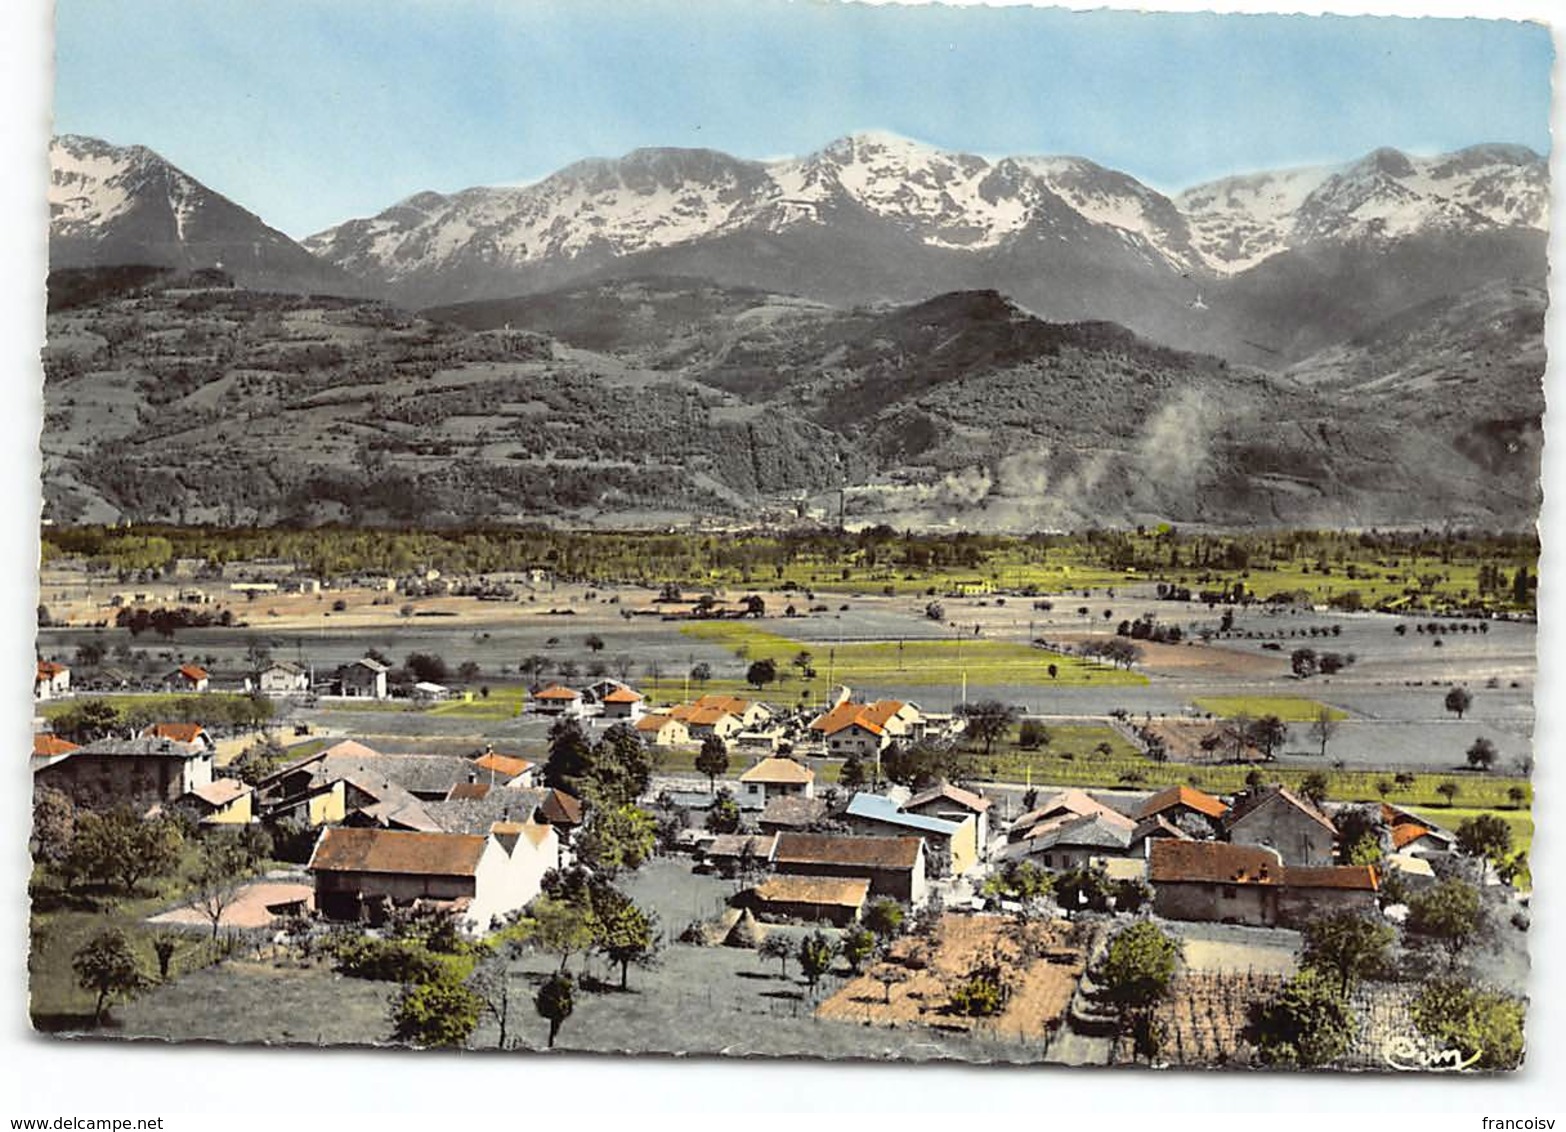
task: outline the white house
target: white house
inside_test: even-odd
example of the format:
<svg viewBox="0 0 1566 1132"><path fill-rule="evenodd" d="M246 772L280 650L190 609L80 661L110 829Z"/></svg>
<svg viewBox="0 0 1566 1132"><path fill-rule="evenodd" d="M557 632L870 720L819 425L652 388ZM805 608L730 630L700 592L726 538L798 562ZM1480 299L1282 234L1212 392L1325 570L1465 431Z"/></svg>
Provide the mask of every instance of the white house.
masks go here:
<svg viewBox="0 0 1566 1132"><path fill-rule="evenodd" d="M317 843L308 867L315 880L316 906L328 919L379 922L394 908L416 905L452 912L464 930L474 934L488 930L492 922L522 908L539 894L545 872L560 865L559 837L551 826L532 822L496 822L487 835L423 832L345 827L326 829Z"/></svg>
<svg viewBox="0 0 1566 1132"><path fill-rule="evenodd" d="M70 693L70 670L67 666L53 662L41 660L37 662L34 693L36 700L43 701L58 698Z"/></svg>
<svg viewBox="0 0 1566 1132"><path fill-rule="evenodd" d="M740 775L741 792L739 800L745 808L764 808L770 799L786 796L813 797L814 771L791 759L779 757L770 757L762 760Z"/></svg>

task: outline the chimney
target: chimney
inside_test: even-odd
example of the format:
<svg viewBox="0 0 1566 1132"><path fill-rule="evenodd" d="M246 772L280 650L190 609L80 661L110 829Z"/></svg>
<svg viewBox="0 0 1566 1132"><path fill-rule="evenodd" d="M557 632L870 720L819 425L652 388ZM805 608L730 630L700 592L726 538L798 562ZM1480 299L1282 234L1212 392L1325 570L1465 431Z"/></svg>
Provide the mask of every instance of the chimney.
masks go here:
<svg viewBox="0 0 1566 1132"><path fill-rule="evenodd" d="M477 774L473 771L468 771L467 780L470 785L477 782Z"/></svg>

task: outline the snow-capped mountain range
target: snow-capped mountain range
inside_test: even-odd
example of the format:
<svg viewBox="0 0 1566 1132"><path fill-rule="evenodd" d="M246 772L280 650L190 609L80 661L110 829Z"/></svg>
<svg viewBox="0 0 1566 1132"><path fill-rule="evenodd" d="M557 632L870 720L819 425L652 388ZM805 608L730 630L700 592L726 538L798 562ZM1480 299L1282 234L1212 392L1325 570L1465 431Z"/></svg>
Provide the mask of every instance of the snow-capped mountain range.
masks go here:
<svg viewBox="0 0 1566 1132"><path fill-rule="evenodd" d="M623 256L751 229L773 231L825 221L825 213L852 207L902 227L930 248L977 251L995 248L1030 228L1063 229L1078 221L1112 230L1133 246L1181 271L1232 273L1315 239L1395 238L1432 228L1546 227L1547 171L1544 159L1522 147L1482 146L1435 158L1415 158L1385 148L1351 164L1229 178L1190 188L1172 199L1119 172L1073 157L1010 157L997 160L940 150L890 134L868 133L844 138L807 157L762 163L704 150L641 149L619 159L577 162L535 184L517 188L477 188L447 196L424 192L372 218L348 221L304 241L308 248L343 267L393 282L472 255L518 265L611 252Z"/></svg>
<svg viewBox="0 0 1566 1132"><path fill-rule="evenodd" d="M1223 178L1168 196L1125 174L1077 157L985 157L941 150L891 134L865 133L842 138L809 156L762 162L699 149L640 149L621 158L582 160L530 185L418 193L369 218L352 219L297 243L145 149L64 136L53 145L52 256L55 266L132 262L236 268L241 282L356 287L414 306L534 293L593 278L672 274L798 294L833 303L913 301L949 290L995 287L1047 319L1115 319L1155 339L1263 364L1286 354L1296 358L1352 329L1356 319L1386 317L1402 306L1496 278L1542 274L1548 191L1546 161L1520 145L1482 145L1431 158L1382 149L1349 164ZM1367 285L1389 249L1414 249L1392 289ZM1290 324L1304 296L1322 324Z"/></svg>

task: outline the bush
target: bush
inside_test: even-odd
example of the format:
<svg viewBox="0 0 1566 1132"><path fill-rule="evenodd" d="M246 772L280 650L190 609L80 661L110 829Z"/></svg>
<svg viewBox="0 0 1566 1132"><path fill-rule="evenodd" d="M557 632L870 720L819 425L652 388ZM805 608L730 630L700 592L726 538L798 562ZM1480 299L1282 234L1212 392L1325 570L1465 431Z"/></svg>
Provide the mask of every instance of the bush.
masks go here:
<svg viewBox="0 0 1566 1132"><path fill-rule="evenodd" d="M381 940L359 935L349 935L331 944L330 951L336 962L338 971L346 976L370 980L418 984L434 983L446 975L447 967L421 944L406 940Z"/></svg>

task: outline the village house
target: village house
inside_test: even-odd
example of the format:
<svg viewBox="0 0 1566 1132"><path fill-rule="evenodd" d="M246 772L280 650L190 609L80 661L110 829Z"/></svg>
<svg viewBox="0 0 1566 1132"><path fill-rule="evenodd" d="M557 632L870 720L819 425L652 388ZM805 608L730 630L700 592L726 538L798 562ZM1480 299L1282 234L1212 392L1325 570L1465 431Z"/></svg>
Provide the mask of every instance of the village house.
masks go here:
<svg viewBox="0 0 1566 1132"><path fill-rule="evenodd" d="M656 713L643 716L637 720L634 726L637 734L649 746L667 747L690 744L690 733L684 722L664 713Z"/></svg>
<svg viewBox="0 0 1566 1132"><path fill-rule="evenodd" d="M905 811L895 799L867 792L856 792L839 817L854 832L891 836L904 835L924 838L929 856L927 864L933 875L960 876L976 865L978 860L977 822L975 814L965 812L958 821Z"/></svg>
<svg viewBox="0 0 1566 1132"><path fill-rule="evenodd" d="M1275 926L1279 921L1279 893L1284 873L1283 861L1273 849L1217 842L1164 840L1153 843L1149 854L1148 878L1154 890L1153 911L1166 919L1234 923L1257 926Z"/></svg>
<svg viewBox="0 0 1566 1132"><path fill-rule="evenodd" d="M34 696L37 701L45 701L69 695L71 687L71 673L67 666L52 661L38 660L36 668Z"/></svg>
<svg viewBox="0 0 1566 1132"><path fill-rule="evenodd" d="M981 858L987 854L990 834L988 819L993 802L979 794L954 786L944 778L933 786L910 797L901 807L904 812L959 822L971 814L975 822L978 853Z"/></svg>
<svg viewBox="0 0 1566 1132"><path fill-rule="evenodd" d="M1153 911L1164 918L1268 926L1298 926L1313 918L1343 910L1371 913L1377 909L1378 880L1371 866L1292 866L1284 863L1276 848L1207 841L1159 840L1150 846L1148 878L1154 889Z"/></svg>
<svg viewBox="0 0 1566 1132"><path fill-rule="evenodd" d="M763 809L769 800L781 796L799 795L807 798L814 796L814 771L791 759L779 757L770 757L761 760L738 777L741 788L738 800L743 807L751 809Z"/></svg>
<svg viewBox="0 0 1566 1132"><path fill-rule="evenodd" d="M602 698L603 716L607 719L628 721L634 723L642 717L645 707L642 695L630 687L622 686L608 692Z"/></svg>
<svg viewBox="0 0 1566 1132"><path fill-rule="evenodd" d="M917 837L843 836L803 833L783 833L778 835L772 858L774 872L780 875L864 879L869 881L871 897L885 896L913 906L923 905L926 895L924 840Z"/></svg>
<svg viewBox="0 0 1566 1132"><path fill-rule="evenodd" d="M300 665L286 661L275 661L260 668L246 683L246 689L266 696L286 697L307 694L310 689L309 673Z"/></svg>
<svg viewBox="0 0 1566 1132"><path fill-rule="evenodd" d="M388 698L387 674L389 670L388 666L370 657L364 657L345 665L338 670L336 682L340 696L351 698L366 698L381 700Z"/></svg>
<svg viewBox="0 0 1566 1132"><path fill-rule="evenodd" d="M535 764L518 756L501 753L494 750L492 746L487 746L471 760L474 770L478 772L478 780L508 789L528 789L535 785L537 768Z"/></svg>
<svg viewBox="0 0 1566 1132"><path fill-rule="evenodd" d="M548 788L534 815L534 820L548 824L556 829L563 845L569 845L569 840L574 831L582 825L584 818L583 803L575 796L555 788Z"/></svg>
<svg viewBox="0 0 1566 1132"><path fill-rule="evenodd" d="M1097 812L1078 816L1064 817L1034 826L1025 838L1009 842L995 855L998 862L1029 860L1053 870L1103 865L1108 860L1141 860L1146 856L1146 840L1153 836L1172 836L1183 840L1187 835L1157 818L1139 823L1116 813Z"/></svg>
<svg viewBox="0 0 1566 1132"><path fill-rule="evenodd" d="M559 684L553 684L533 693L530 698L532 710L537 714L567 718L581 718L584 714L582 695L575 690Z"/></svg>
<svg viewBox="0 0 1566 1132"><path fill-rule="evenodd" d="M1345 911L1371 914L1377 911L1379 883L1374 867L1363 865L1304 866L1285 865L1284 884L1279 895L1278 916L1280 924L1297 926L1317 917Z"/></svg>
<svg viewBox="0 0 1566 1132"><path fill-rule="evenodd" d="M204 693L208 691L210 680L208 672L200 666L192 663L187 663L180 666L162 678L162 685L167 691L180 693Z"/></svg>
<svg viewBox="0 0 1566 1132"><path fill-rule="evenodd" d="M809 731L822 739L829 754L840 757L854 755L862 758L875 756L896 740L913 737L921 721L920 713L913 705L894 700L881 700L870 703L860 703L841 697L832 707L809 724Z"/></svg>
<svg viewBox="0 0 1566 1132"><path fill-rule="evenodd" d="M1315 808L1282 786L1261 786L1240 794L1223 820L1223 829L1228 840L1238 845L1266 846L1277 850L1285 862L1292 865L1326 865L1332 863L1337 832L1331 821Z"/></svg>
<svg viewBox="0 0 1566 1132"><path fill-rule="evenodd" d="M204 744L144 737L132 739L105 738L83 746L59 760L38 768L34 783L63 791L79 807L90 809L110 809L124 805L139 813L174 800L212 783L213 754Z"/></svg>
<svg viewBox="0 0 1566 1132"><path fill-rule="evenodd" d="M452 692L448 687L429 681L420 681L413 686L410 697L420 703L432 703L441 702L452 698Z"/></svg>
<svg viewBox="0 0 1566 1132"><path fill-rule="evenodd" d="M328 919L382 923L392 909L414 906L451 912L467 932L479 932L526 905L539 894L544 873L560 864L558 839L552 827L528 822L497 823L484 835L339 828L323 831L307 868L314 877L316 906Z"/></svg>
<svg viewBox="0 0 1566 1132"><path fill-rule="evenodd" d="M871 885L868 879L806 876L772 876L750 889L750 905L758 918L813 922L824 922L837 927L845 927L858 921L868 899Z"/></svg>
<svg viewBox="0 0 1566 1132"><path fill-rule="evenodd" d="M707 694L688 704L676 705L666 713L685 724L692 741L699 741L712 733L727 740L742 731L757 728L771 717L771 710L759 702L727 695Z"/></svg>
<svg viewBox="0 0 1566 1132"><path fill-rule="evenodd" d="M249 785L234 778L219 778L204 786L198 787L176 801L175 806L189 814L202 826L247 825L254 819L253 805L254 789Z"/></svg>
<svg viewBox="0 0 1566 1132"><path fill-rule="evenodd" d="M1134 815L1138 821L1157 817L1192 832L1201 831L1208 835L1215 835L1222 830L1224 817L1229 809L1220 799L1189 786L1181 784L1168 787L1156 793L1146 800Z"/></svg>
<svg viewBox="0 0 1566 1132"><path fill-rule="evenodd" d="M1407 812L1382 802L1380 808L1381 814L1388 827L1393 852L1405 856L1425 858L1450 854L1455 848L1455 838L1450 832L1441 829Z"/></svg>
<svg viewBox="0 0 1566 1132"><path fill-rule="evenodd" d="M1007 841L1018 841L1030 838L1044 827L1053 826L1065 819L1103 813L1113 819L1127 817L1118 811L1077 788L1067 788L1038 801L1033 809L1024 813L1013 821L1007 832Z"/></svg>
<svg viewBox="0 0 1566 1132"><path fill-rule="evenodd" d="M30 769L35 772L42 767L58 761L80 749L79 745L50 733L40 732L33 735Z"/></svg>

